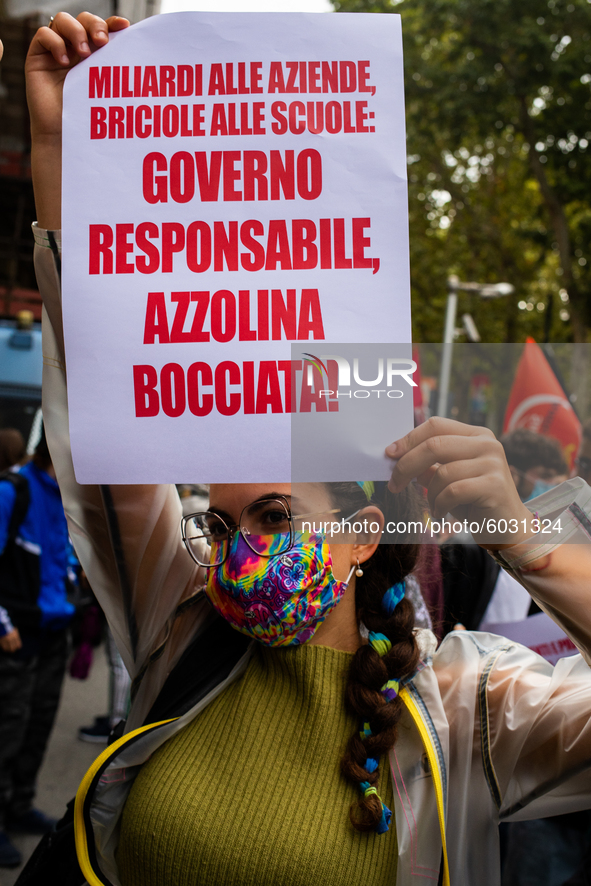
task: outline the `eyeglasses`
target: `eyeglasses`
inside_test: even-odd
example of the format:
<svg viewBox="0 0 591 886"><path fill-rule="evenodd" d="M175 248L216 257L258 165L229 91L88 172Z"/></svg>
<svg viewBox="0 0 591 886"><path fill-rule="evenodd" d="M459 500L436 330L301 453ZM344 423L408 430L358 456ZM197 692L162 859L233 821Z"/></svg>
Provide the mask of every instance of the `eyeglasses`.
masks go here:
<svg viewBox="0 0 591 886"><path fill-rule="evenodd" d="M302 531L302 519L316 514L292 515L287 500L280 497L270 499L262 499L251 503L243 509L238 524L228 524L220 515L213 511L199 512L183 517L181 525L183 541L192 558L198 565L208 568L215 567L223 564L227 558L232 540L238 531L251 550L258 556L270 558L284 555L293 547L296 534ZM338 513L340 509L334 508L321 513L328 515Z"/></svg>

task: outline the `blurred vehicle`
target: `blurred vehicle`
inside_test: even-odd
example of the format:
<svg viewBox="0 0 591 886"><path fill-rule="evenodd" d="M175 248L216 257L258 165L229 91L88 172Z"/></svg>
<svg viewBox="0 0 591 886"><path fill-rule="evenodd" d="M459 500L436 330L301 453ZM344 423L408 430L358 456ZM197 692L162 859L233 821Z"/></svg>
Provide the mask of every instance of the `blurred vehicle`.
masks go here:
<svg viewBox="0 0 591 886"><path fill-rule="evenodd" d="M41 324L34 322L32 313L28 311L21 311L15 320L0 320L0 427L14 427L20 431L27 442L27 451L32 452L39 438L41 431L41 400L42 366Z"/></svg>

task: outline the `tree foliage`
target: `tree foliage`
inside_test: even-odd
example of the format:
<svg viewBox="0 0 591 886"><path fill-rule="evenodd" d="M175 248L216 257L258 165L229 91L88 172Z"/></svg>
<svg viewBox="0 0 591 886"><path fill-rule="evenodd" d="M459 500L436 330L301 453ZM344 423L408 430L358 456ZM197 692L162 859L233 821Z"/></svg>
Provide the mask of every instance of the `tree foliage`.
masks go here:
<svg viewBox="0 0 591 886"><path fill-rule="evenodd" d="M413 307L415 340L434 341L442 339L446 275L456 273L461 279L491 282L508 279L516 288L516 296L485 303L473 296L462 301L460 310L472 312L484 341L520 341L530 334L538 339L586 341L591 317L591 4L583 0L413 0L333 0L338 12L396 12L402 15L405 55Z"/></svg>

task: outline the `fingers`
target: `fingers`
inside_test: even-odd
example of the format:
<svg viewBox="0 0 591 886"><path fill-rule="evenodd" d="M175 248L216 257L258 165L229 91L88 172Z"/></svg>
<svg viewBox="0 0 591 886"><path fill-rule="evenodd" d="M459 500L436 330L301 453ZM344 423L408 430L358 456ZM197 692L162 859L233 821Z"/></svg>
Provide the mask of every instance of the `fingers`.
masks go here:
<svg viewBox="0 0 591 886"><path fill-rule="evenodd" d="M438 417L433 417L415 428L403 438L390 444L386 449L386 455L391 458L399 458L415 446L433 436L444 435L467 436L486 436L491 439L495 439L494 435L487 428L469 425L450 419Z"/></svg>
<svg viewBox="0 0 591 886"><path fill-rule="evenodd" d="M507 478L501 461L490 455L487 450L483 456L477 457L440 464L435 469L431 469L431 476L427 477L429 472L420 476L418 481L426 486L428 499L431 512L436 519L443 516L448 512L439 510L444 503L443 492L449 498L454 499L457 483L464 480L478 478L483 478L480 499L489 498L489 506L495 506L500 492L504 489Z"/></svg>
<svg viewBox="0 0 591 886"><path fill-rule="evenodd" d="M110 31L118 31L126 28L130 26L130 21L120 16L115 15L110 17L106 21Z"/></svg>
<svg viewBox="0 0 591 886"><path fill-rule="evenodd" d="M129 26L129 21L119 16L112 16L105 21L92 13L84 12L76 18L65 12L59 12L54 18L50 27L43 27L38 30L31 46L30 55L39 55L49 51L58 64L64 67L71 65L74 60L86 58L91 54L91 43L96 49L107 44L109 39L109 32L119 31Z"/></svg>
<svg viewBox="0 0 591 886"><path fill-rule="evenodd" d="M11 653L18 651L21 648L22 644L19 633L17 629L13 629L12 631L0 638L0 647L4 652Z"/></svg>
<svg viewBox="0 0 591 886"><path fill-rule="evenodd" d="M119 16L112 16L104 20L93 14L88 12L84 12L78 15L77 20L85 29L90 40L98 47L105 45L108 41L110 32L115 32L127 28L130 24L128 20Z"/></svg>
<svg viewBox="0 0 591 886"><path fill-rule="evenodd" d="M88 41L89 38L85 26L79 21L68 13L64 12L59 12L54 18L51 24L50 32L58 34L61 37L68 49L80 58L84 58L90 55L91 50ZM98 18L94 16L92 18Z"/></svg>
<svg viewBox="0 0 591 886"><path fill-rule="evenodd" d="M434 466L488 456L501 466L504 462L504 455L502 447L492 435L436 435L428 436L421 442L417 443L397 460L388 486L392 492L400 491L414 478L422 475Z"/></svg>
<svg viewBox="0 0 591 886"><path fill-rule="evenodd" d="M47 27L42 27L37 32L28 52L29 60L36 56L43 56L47 53L51 54L57 64L66 67L70 65L70 58L68 54L65 42L57 32Z"/></svg>
<svg viewBox="0 0 591 886"><path fill-rule="evenodd" d="M389 486L392 492L400 491L414 476L418 476L422 469L409 476L403 466L399 468L399 461L414 449L424 443L435 453L443 438L449 436L470 438L475 437L487 438L491 441L497 441L492 432L485 428L468 425L449 419L434 417L420 425L404 437L388 446L385 451L387 456L397 460ZM438 459L434 459L424 464L422 471L436 463Z"/></svg>
<svg viewBox="0 0 591 886"><path fill-rule="evenodd" d="M87 12L80 13L76 20L78 25L85 31L86 39L86 43L91 42L97 47L105 45L108 41L108 34L109 30L107 22L94 14ZM57 16L53 23L55 24L57 20Z"/></svg>
<svg viewBox="0 0 591 886"><path fill-rule="evenodd" d="M498 484L493 477L484 477L480 475L469 477L463 477L444 487L432 500L430 495L430 508L436 519L440 518L464 505L469 505L484 508L490 505L490 500L493 499L498 488Z"/></svg>

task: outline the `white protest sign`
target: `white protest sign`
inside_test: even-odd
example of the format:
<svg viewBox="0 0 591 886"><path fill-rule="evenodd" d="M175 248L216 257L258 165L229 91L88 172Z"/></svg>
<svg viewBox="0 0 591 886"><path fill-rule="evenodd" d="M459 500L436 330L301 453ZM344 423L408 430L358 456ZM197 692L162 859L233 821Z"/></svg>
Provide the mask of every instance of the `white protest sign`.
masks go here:
<svg viewBox="0 0 591 886"><path fill-rule="evenodd" d="M331 352L330 342L410 342L411 329L401 27L398 15L343 15L178 13L152 17L121 33L68 74L64 91L63 164L63 301L72 448L77 479L81 483L206 482L289 482L291 416L301 410L329 411L321 375L311 396L306 361ZM405 395L403 407L393 405L388 434L371 449L377 452L412 426L412 399ZM376 454L373 478L365 460L363 480L386 476L385 460ZM292 343L301 343L301 357L293 360Z"/></svg>
<svg viewBox="0 0 591 886"><path fill-rule="evenodd" d="M481 630L500 635L528 647L554 665L561 658L576 654L578 650L570 639L560 627L545 613L538 613L523 620L513 622L482 625Z"/></svg>

